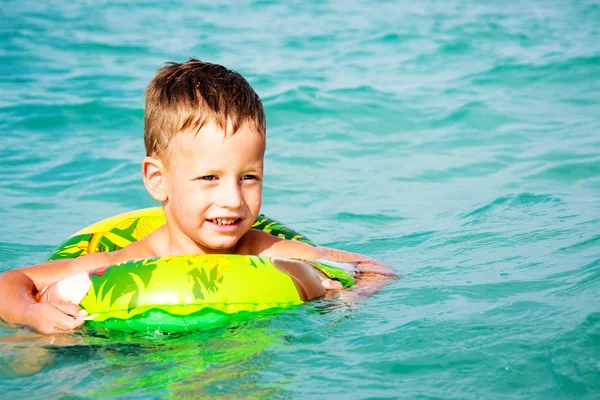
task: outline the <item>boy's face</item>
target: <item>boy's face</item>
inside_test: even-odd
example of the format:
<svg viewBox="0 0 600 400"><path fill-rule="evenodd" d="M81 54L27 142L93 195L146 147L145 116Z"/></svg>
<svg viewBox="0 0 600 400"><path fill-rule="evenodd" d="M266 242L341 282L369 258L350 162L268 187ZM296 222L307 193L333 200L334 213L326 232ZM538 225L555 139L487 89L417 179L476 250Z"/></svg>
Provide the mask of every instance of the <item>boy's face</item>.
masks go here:
<svg viewBox="0 0 600 400"><path fill-rule="evenodd" d="M259 214L261 203L265 138L246 124L233 135L226 137L223 131L211 122L204 126L197 134L186 132L176 135L171 144L169 163L169 167L165 174L167 186L167 199L164 204L173 250L186 253L228 253L251 227Z"/></svg>

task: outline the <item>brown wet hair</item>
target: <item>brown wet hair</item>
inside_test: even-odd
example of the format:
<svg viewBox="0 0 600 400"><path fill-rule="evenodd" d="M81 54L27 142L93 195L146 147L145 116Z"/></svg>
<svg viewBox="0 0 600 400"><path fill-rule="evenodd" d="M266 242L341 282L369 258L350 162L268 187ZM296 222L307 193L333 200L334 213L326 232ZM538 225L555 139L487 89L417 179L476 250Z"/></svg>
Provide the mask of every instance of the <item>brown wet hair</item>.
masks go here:
<svg viewBox="0 0 600 400"><path fill-rule="evenodd" d="M224 131L226 136L235 134L243 124L249 123L256 132L264 136L266 131L265 113L260 98L242 75L219 65L201 61L191 57L188 61L181 63L169 62L157 72L145 92L144 140L146 149L146 155L158 158L164 163L168 163L170 142L177 134L184 131L196 133L207 123L213 123Z"/></svg>

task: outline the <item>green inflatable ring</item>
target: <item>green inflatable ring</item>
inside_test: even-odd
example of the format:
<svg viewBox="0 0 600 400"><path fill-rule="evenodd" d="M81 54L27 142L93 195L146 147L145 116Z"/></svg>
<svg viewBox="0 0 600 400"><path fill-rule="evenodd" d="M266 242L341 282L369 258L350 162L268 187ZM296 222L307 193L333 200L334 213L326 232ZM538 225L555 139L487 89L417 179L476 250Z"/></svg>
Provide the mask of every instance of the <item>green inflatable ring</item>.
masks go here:
<svg viewBox="0 0 600 400"><path fill-rule="evenodd" d="M255 256L227 255L194 255L155 258L130 261L78 274L58 282L43 290L38 297L42 300L58 298L77 303L91 315L86 323L91 327L132 332L138 331L174 333L212 327L238 317L243 317L266 310L295 306L322 296L325 292L320 283L321 275L340 281L345 288L353 285L355 280L342 269L316 260L277 259ZM161 208L150 208L120 215L99 222L73 235L49 255L46 261L77 257L94 252L104 252L117 250L147 235L164 223L164 215ZM300 240L313 244L309 239L261 214L253 227L290 240Z"/></svg>

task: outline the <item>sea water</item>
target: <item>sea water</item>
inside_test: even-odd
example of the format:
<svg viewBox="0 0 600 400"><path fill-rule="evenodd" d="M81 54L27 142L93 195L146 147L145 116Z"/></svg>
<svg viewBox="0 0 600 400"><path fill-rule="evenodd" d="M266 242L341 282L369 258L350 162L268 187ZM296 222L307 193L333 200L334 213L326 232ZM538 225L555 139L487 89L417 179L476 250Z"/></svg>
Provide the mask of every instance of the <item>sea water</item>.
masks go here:
<svg viewBox="0 0 600 400"><path fill-rule="evenodd" d="M171 336L111 334L84 330L76 335L42 337L7 325L0 326L0 390L7 398L110 397L137 398L499 398L600 398L600 4L594 0L483 1L266 1L79 2L6 0L0 6L0 272L38 262L59 242L84 226L117 213L155 205L141 183L143 88L163 62L195 58L223 64L243 74L261 96L267 113L268 137L263 212L288 224L320 244L363 253L389 263L403 277L369 297L350 301L337 297L206 332Z"/></svg>

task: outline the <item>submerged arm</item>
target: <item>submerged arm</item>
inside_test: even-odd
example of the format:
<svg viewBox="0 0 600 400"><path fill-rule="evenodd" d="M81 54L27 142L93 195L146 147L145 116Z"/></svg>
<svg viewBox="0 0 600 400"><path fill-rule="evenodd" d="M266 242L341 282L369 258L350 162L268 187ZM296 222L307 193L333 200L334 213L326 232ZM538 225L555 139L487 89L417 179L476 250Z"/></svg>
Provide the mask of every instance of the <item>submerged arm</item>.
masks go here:
<svg viewBox="0 0 600 400"><path fill-rule="evenodd" d="M340 262L347 262L356 264L359 271L365 273L369 272L384 275L388 275L391 277L397 277L395 270L388 265L369 257L363 255L342 250L324 247L318 247L324 258Z"/></svg>
<svg viewBox="0 0 600 400"><path fill-rule="evenodd" d="M391 281L400 277L392 267L377 260L363 255L342 250L324 247L318 247L319 251L323 254L322 258L338 262L349 263L355 266L356 270L355 280L358 283L351 289L359 294L367 294L377 292L390 283Z"/></svg>
<svg viewBox="0 0 600 400"><path fill-rule="evenodd" d="M259 247L251 248L248 254L256 254L273 257L314 259L328 260L345 263L349 263L354 267L356 272L355 279L358 282L352 290L368 293L380 290L392 280L399 277L397 273L389 266L379 261L363 255L336 249L324 247L315 247L298 241L286 240L272 236L263 232L256 232L254 235L255 243L259 243Z"/></svg>

